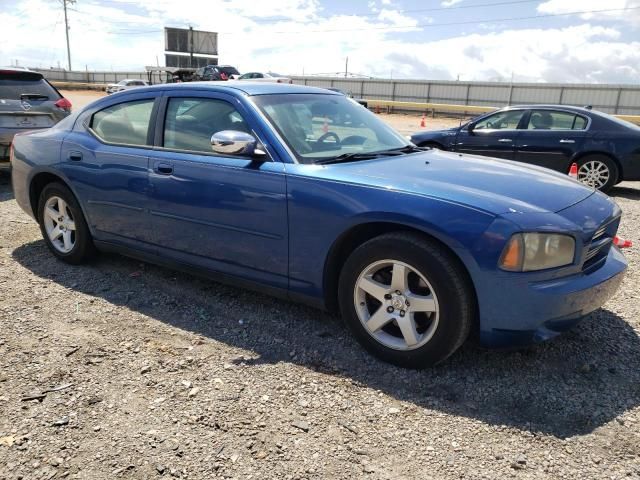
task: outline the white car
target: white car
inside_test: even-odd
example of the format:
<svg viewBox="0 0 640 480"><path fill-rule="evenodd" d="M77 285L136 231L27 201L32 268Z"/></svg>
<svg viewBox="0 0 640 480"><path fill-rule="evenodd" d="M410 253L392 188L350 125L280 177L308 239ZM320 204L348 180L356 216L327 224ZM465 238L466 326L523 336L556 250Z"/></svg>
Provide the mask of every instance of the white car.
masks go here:
<svg viewBox="0 0 640 480"><path fill-rule="evenodd" d="M106 88L106 93L110 94L129 89L141 87L150 85L146 81L138 79L124 79L117 83L108 84Z"/></svg>
<svg viewBox="0 0 640 480"><path fill-rule="evenodd" d="M237 78L239 80L246 80L267 82L292 84L293 83L291 79L287 77L271 72L266 73L254 72L250 72L242 75Z"/></svg>

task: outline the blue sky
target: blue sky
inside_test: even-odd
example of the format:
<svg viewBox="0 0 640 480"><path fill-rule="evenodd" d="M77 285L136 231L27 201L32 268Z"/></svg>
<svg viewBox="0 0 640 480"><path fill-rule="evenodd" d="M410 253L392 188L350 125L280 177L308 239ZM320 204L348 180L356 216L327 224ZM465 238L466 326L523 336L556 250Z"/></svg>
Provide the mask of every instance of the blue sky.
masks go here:
<svg viewBox="0 0 640 480"><path fill-rule="evenodd" d="M272 70L288 74L337 72L344 69L345 57L349 57L350 71L379 77L478 80L509 80L541 82L616 83L637 83L640 72L640 0L400 0L357 0L348 2L335 0L252 0L78 0L69 10L72 59L74 69L140 70L163 59L163 26L187 27L220 32L220 62L236 65L241 71ZM59 0L3 0L0 4L0 63L40 67L67 65L62 8ZM607 12L575 14L595 10L612 10ZM523 20L505 20L518 17L539 17Z"/></svg>

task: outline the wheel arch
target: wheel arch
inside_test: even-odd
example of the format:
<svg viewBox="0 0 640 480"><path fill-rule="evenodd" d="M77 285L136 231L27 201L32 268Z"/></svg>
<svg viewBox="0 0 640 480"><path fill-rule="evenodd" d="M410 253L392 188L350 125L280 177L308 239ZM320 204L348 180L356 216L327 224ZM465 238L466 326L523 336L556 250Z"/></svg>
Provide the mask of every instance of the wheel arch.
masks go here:
<svg viewBox="0 0 640 480"><path fill-rule="evenodd" d="M53 172L49 170L45 170L37 173L29 180L29 205L33 214L34 218L38 219L38 206L40 195L46 186L51 183L60 183L70 190L71 193L75 198L85 218L88 223L88 217L84 207L74 189L64 177L56 172Z"/></svg>
<svg viewBox="0 0 640 480"><path fill-rule="evenodd" d="M441 150L447 150L447 147L446 147L440 142L432 140L426 140L424 141L419 143L418 146L423 147L428 147L437 148Z"/></svg>
<svg viewBox="0 0 640 480"><path fill-rule="evenodd" d="M413 233L437 243L441 247L458 263L465 275L474 298L476 310L478 312L478 303L477 292L471 275L468 266L458 253L437 236L410 225L395 222L375 221L357 224L341 234L334 242L329 251L324 265L323 280L324 303L328 311L335 313L339 311L338 300L338 286L341 269L348 257L361 245L374 238L387 233L396 232L404 232ZM475 322L478 323L478 317Z"/></svg>

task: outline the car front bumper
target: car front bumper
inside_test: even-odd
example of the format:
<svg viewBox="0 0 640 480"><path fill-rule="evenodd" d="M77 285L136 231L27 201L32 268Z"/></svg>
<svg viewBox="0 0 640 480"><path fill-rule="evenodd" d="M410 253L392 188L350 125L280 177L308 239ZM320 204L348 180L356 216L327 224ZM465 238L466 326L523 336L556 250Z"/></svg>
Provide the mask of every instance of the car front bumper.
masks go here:
<svg viewBox="0 0 640 480"><path fill-rule="evenodd" d="M562 278L517 285L499 281L493 286L499 294L492 298L491 314L481 319L480 336L481 345L492 348L501 348L523 346L548 340L573 327L588 314L598 309L612 297L622 282L627 265L626 259L617 247L611 247L604 265L589 274L581 273Z"/></svg>

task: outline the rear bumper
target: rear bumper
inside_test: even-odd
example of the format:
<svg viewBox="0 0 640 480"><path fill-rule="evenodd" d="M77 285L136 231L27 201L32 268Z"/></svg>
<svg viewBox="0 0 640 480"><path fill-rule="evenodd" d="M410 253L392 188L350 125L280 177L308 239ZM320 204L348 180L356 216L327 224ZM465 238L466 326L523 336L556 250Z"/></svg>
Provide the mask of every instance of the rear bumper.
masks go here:
<svg viewBox="0 0 640 480"><path fill-rule="evenodd" d="M480 343L486 347L496 348L522 346L548 340L573 327L585 316L601 307L607 300L613 296L622 281L627 265L627 261L619 249L614 247L610 250L605 263L598 269L588 274L582 273L563 278L514 286L504 285L494 285L501 293L499 297L493 298L492 312L503 312L503 314L481 320Z"/></svg>

